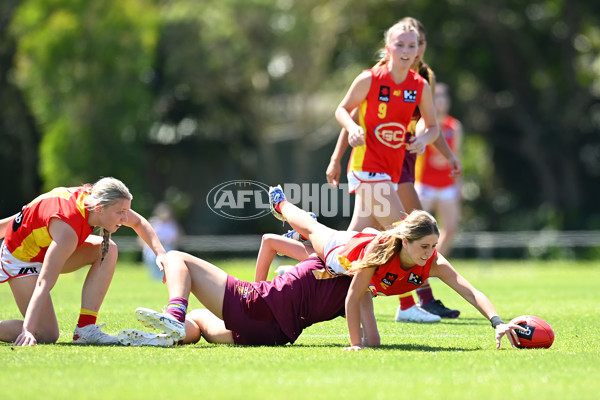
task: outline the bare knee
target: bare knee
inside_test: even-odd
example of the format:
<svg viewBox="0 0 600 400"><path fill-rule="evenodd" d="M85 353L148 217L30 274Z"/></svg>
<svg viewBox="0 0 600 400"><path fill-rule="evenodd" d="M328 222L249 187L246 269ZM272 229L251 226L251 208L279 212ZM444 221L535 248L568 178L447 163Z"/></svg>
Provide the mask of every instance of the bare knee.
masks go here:
<svg viewBox="0 0 600 400"><path fill-rule="evenodd" d="M59 338L60 334L58 328L57 329L53 329L36 334L36 339L39 344L53 344L57 342Z"/></svg>
<svg viewBox="0 0 600 400"><path fill-rule="evenodd" d="M194 319L193 316L195 309L186 316L185 326L186 332L186 336L182 343L189 344L196 343L200 340L201 336L201 330L199 326Z"/></svg>

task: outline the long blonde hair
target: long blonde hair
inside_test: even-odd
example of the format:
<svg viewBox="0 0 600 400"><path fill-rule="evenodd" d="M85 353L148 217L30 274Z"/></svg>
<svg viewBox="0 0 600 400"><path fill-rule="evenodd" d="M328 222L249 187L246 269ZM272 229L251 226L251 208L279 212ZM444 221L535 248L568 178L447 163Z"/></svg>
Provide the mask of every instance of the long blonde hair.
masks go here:
<svg viewBox="0 0 600 400"><path fill-rule="evenodd" d="M108 177L103 177L94 184L90 186L89 195L85 198L84 203L85 208L89 211L93 210L97 207L107 207L119 200L125 199L132 200L133 197L125 184L116 178ZM101 247L101 262L103 261L108 251L111 234L108 230L100 227L100 232L103 239Z"/></svg>
<svg viewBox="0 0 600 400"><path fill-rule="evenodd" d="M391 37L393 33L399 30L404 32L411 31L415 33L417 37L417 43L421 35L420 34L418 28L407 21L401 20L389 28L384 32L384 47L380 49L377 53L380 60L375 64L375 68L387 64L390 60L390 56L385 46L390 43Z"/></svg>
<svg viewBox="0 0 600 400"><path fill-rule="evenodd" d="M424 237L433 234L439 236L439 231L436 220L428 212L421 210L413 210L406 218L401 221L393 228L379 233L371 243L375 243L362 260L354 261L348 272L352 274L356 273L359 269L366 268L377 267L386 263L393 259L402 250L402 240L406 239L410 242L422 239Z"/></svg>

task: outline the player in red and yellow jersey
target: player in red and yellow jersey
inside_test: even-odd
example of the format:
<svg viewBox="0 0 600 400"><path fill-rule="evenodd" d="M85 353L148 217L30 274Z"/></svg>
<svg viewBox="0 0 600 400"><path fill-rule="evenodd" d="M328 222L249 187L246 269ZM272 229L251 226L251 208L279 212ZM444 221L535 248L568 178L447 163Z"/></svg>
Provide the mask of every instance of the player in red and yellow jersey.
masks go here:
<svg viewBox="0 0 600 400"><path fill-rule="evenodd" d="M441 316L458 316L459 311L446 308L438 301L434 299L432 290L427 282L417 291L421 305L431 304L436 305L435 309L430 307L431 313L416 304L411 293L401 297L396 317L396 321L429 322L438 322ZM395 167L401 169L400 178L395 188L402 205L407 212L422 208L419 198L414 186L416 153L412 152L405 152L403 164ZM427 81L432 89L435 87L435 75L429 66L424 63L423 59L427 44L425 27L416 18L406 17L399 22L413 26L419 33L419 39L417 53L411 68ZM328 182L334 186L338 184L341 171L341 159L349 144L349 137L346 129L342 128L337 143L326 172ZM452 168L454 175L461 175L461 165L442 136L440 135L432 144L444 154ZM415 136L417 123L421 117L420 109L418 106L414 111L410 122L407 127L405 142L410 143ZM376 173L363 174L363 180L374 182L390 179L387 174ZM350 230L364 230L364 219L353 218L348 228ZM360 173L349 173L348 178L351 190L360 182L359 178ZM352 114L358 123L358 110L354 110ZM382 226L372 225L373 228L382 229Z"/></svg>
<svg viewBox="0 0 600 400"><path fill-rule="evenodd" d="M428 147L425 153L418 157L415 187L418 192L424 209L433 212L441 222L439 249L446 254L450 253L452 243L458 230L460 211L460 189L452 170L445 157L434 148ZM436 86L435 95L435 103L438 117L441 122L441 132L454 153L459 154L463 134L461 122L447 114L451 104L448 86L441 83Z"/></svg>
<svg viewBox="0 0 600 400"><path fill-rule="evenodd" d="M288 202L280 187L270 189L270 201L273 214L278 218L288 222L296 232L308 239L317 256L326 262L327 271L333 275L331 271L339 268L340 274L352 276L352 280L345 301L345 309L351 344L346 350L360 350L364 345L371 346L379 345L380 339L373 309L372 296L364 293L392 295L409 292L419 287L430 276L439 278L469 302L491 321L496 331L496 341L499 348L502 335L507 334L512 344L518 340L514 329L519 329L517 324L502 324L490 300L466 281L435 248L440 234L435 220L427 211L417 210L413 211L394 228L374 234L368 232L351 234L347 231L336 231L321 224L312 218L309 214ZM340 243L339 234L344 236L345 243ZM337 244L331 247L331 242Z"/></svg>
<svg viewBox="0 0 600 400"><path fill-rule="evenodd" d="M382 60L372 69L362 72L354 81L336 111L336 117L340 123L348 132L348 142L354 147L348 167L348 175L350 191L356 194L354 213L350 225L350 229L359 231L366 227L378 227L387 228L402 218L404 208L396 191L397 184L400 178L405 151L421 153L427 145L435 140L439 134L430 86L423 78L410 69L417 55L419 34L415 28L405 23L397 23L385 32L385 47ZM417 105L426 127L422 134L414 137L411 143L406 141L407 128ZM355 122L351 114L357 109L359 123Z"/></svg>
<svg viewBox="0 0 600 400"><path fill-rule="evenodd" d="M83 289L80 315L73 339L75 343L88 343L117 344L117 338L106 334L96 325L97 315L113 276L117 259L117 247L109 238L122 225L131 227L156 252L161 269L165 251L148 221L131 209L132 196L126 186L119 180L112 178L103 178L94 184L68 188L57 188L38 197L24 207L18 215L0 220L0 234L5 239L0 250L0 282L8 282L24 320L15 320L0 321L0 340L21 345L34 345L38 343L52 343L58 339L59 331L50 293L60 274L74 271L91 264ZM91 234L94 226L102 230L102 237Z"/></svg>

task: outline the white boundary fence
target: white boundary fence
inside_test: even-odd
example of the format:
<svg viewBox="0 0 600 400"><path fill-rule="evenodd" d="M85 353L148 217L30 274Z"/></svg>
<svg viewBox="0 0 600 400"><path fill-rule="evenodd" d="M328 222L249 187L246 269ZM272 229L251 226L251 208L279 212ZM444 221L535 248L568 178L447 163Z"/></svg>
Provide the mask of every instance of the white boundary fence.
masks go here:
<svg viewBox="0 0 600 400"><path fill-rule="evenodd" d="M483 256L487 250L512 248L517 249L540 249L565 247L570 248L579 247L583 248L600 247L600 231L544 231L488 232L490 231L463 232L458 235L453 245L455 249L476 249L480 251ZM181 250L191 252L229 252L233 253L258 252L261 240L261 235L194 235L184 237L180 246ZM123 237L116 235L114 239L121 251L128 252L141 250L135 237Z"/></svg>

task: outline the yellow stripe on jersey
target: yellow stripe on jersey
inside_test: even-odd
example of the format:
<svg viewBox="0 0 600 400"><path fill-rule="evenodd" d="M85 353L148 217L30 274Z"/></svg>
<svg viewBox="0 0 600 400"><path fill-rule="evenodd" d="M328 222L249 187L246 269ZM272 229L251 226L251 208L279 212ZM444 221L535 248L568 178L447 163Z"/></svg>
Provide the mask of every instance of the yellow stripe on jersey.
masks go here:
<svg viewBox="0 0 600 400"><path fill-rule="evenodd" d="M341 266L347 271L352 267L352 262L345 257L341 256L338 256L338 260Z"/></svg>
<svg viewBox="0 0 600 400"><path fill-rule="evenodd" d="M82 192L76 201L76 205L80 212L83 217L85 218L85 209L86 211L85 205L85 201L87 197L90 193L86 192Z"/></svg>
<svg viewBox="0 0 600 400"><path fill-rule="evenodd" d="M351 155L349 171L363 171L362 167L367 149L366 142L365 145L359 146L354 148ZM365 142L366 140L367 130L366 125L364 119L366 113L367 107L367 102L366 100L361 103L359 107L359 123L365 133Z"/></svg>
<svg viewBox="0 0 600 400"><path fill-rule="evenodd" d="M28 205L29 206L38 202L45 199L55 197L60 197L65 199L69 199L72 194L72 192L68 191L68 189L63 187L59 187L52 190L46 193L40 195L30 202Z"/></svg>
<svg viewBox="0 0 600 400"><path fill-rule="evenodd" d="M337 276L330 273L325 269L321 269L319 270L314 270L312 271L315 278L319 280L335 278Z"/></svg>
<svg viewBox="0 0 600 400"><path fill-rule="evenodd" d="M52 241L52 239L48 231L48 228L44 226L33 230L22 242L20 246L13 252L13 256L23 261L29 261L36 256L40 252L41 248L49 246Z"/></svg>

